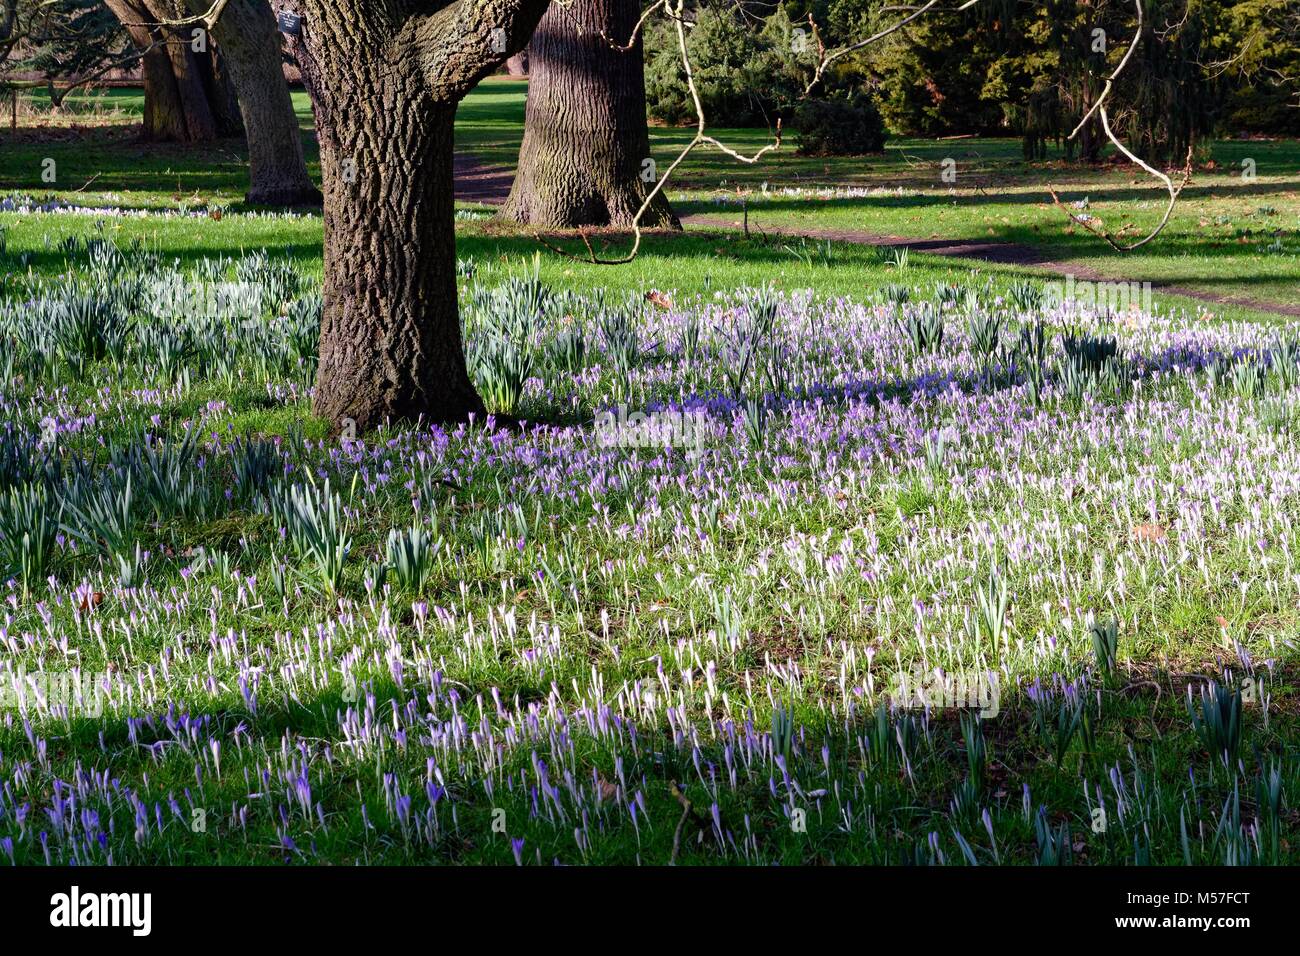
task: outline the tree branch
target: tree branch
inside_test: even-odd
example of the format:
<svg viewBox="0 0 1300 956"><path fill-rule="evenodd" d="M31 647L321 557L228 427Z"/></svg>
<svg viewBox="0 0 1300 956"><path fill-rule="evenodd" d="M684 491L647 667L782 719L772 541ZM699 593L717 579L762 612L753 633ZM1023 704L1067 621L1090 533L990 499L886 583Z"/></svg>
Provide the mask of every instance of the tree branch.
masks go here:
<svg viewBox="0 0 1300 956"><path fill-rule="evenodd" d="M1053 186L1049 184L1048 189L1056 206L1064 211L1071 221L1100 237L1116 251L1127 252L1142 247L1160 234L1167 225L1181 193L1191 179L1193 167L1193 149L1190 145L1181 181L1176 185L1168 175L1154 168L1134 154L1112 131L1105 103L1113 88L1114 83L1130 60L1141 38L1144 20L1142 0L1133 0L1137 11L1137 21L1133 36L1128 47L1116 68L1107 79L1099 96L1070 134L1069 139L1075 138L1092 115L1098 113L1106 137L1126 158L1163 183L1169 195L1169 200L1162 218L1153 230L1138 241L1131 243L1119 243L1110 232L1092 226L1091 220L1076 216L1061 203Z"/></svg>
<svg viewBox="0 0 1300 956"><path fill-rule="evenodd" d="M177 28L195 25L202 25L205 29L210 31L217 22L230 0L214 0L212 6L204 13L180 19L159 18L158 20L149 22L123 22L124 27L142 27L152 29L160 27L168 27Z"/></svg>
<svg viewBox="0 0 1300 956"><path fill-rule="evenodd" d="M412 16L399 33L397 44L419 58L433 88L456 100L466 94L482 79L526 46L550 0L458 0L427 14Z"/></svg>

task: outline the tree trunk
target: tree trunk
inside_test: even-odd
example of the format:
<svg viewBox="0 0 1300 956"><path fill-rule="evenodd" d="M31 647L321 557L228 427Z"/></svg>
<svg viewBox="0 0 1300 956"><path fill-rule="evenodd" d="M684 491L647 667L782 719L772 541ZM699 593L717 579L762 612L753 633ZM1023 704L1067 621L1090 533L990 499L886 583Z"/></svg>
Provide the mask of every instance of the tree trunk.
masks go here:
<svg viewBox="0 0 1300 956"><path fill-rule="evenodd" d="M204 83L203 67L198 56L209 57L209 53L198 54L191 48L192 28L173 28L162 26L154 30L155 36L166 37L168 41L164 48L170 60L171 68L182 105L185 130L184 142L207 142L217 139L220 134L216 113L209 99L210 86ZM169 7L165 0L142 0L142 5L147 11L147 19L156 22L166 19L178 19L179 12Z"/></svg>
<svg viewBox="0 0 1300 956"><path fill-rule="evenodd" d="M518 54L508 59L506 63L506 70L508 75L518 77L524 77L528 75L528 54L526 49Z"/></svg>
<svg viewBox="0 0 1300 956"><path fill-rule="evenodd" d="M211 31L235 91L248 142L251 184L245 200L250 203L273 205L321 204L322 196L309 177L303 153L301 133L281 64L280 41L275 19L267 0L229 0ZM209 0L187 0L190 12L199 16L210 6Z"/></svg>
<svg viewBox="0 0 1300 956"><path fill-rule="evenodd" d="M166 18L177 19L177 15L158 0L106 0L106 6L123 23L137 48L148 51L142 59L145 100L141 138L147 141L201 142L215 139L219 133L217 119L209 101L197 55L191 48L192 33L182 29L143 26Z"/></svg>
<svg viewBox="0 0 1300 956"><path fill-rule="evenodd" d="M1081 160L1089 164L1096 164L1100 162L1102 149L1105 142L1104 132L1101 127L1099 117L1095 115L1085 123L1080 131L1079 146ZM1090 75L1086 73L1083 76L1083 90L1081 101L1085 106L1093 103L1096 94Z"/></svg>
<svg viewBox="0 0 1300 956"><path fill-rule="evenodd" d="M245 127L228 61L223 50L211 44L206 53L196 53L195 57L205 96L213 115L218 136L223 137L245 136Z"/></svg>
<svg viewBox="0 0 1300 956"><path fill-rule="evenodd" d="M529 44L529 82L524 133L515 180L501 216L511 221L549 227L630 226L658 174L650 154L645 102L643 54L640 38L628 52L615 51L601 34L618 43L626 43L641 13L637 0L574 0L566 6L552 5L543 17ZM662 192L641 217L643 226L681 228Z"/></svg>
<svg viewBox="0 0 1300 956"><path fill-rule="evenodd" d="M184 142L188 136L183 102L172 71L171 61L165 50L158 48L147 52L142 59L142 71L144 86L144 105L141 138L148 142Z"/></svg>
<svg viewBox="0 0 1300 956"><path fill-rule="evenodd" d="M152 20L147 11L132 0L106 0L106 6L124 26L137 49L146 50L140 63L144 90L144 103L141 138L147 141L170 141L183 140L186 134L182 104L167 52L162 47L148 48L157 39L149 28L141 25Z"/></svg>
<svg viewBox="0 0 1300 956"><path fill-rule="evenodd" d="M468 377L460 335L456 281L452 155L454 108L436 106L413 91L398 109L392 101L371 110L358 109L332 130L324 160L330 169L350 171L325 177L324 213L326 270L319 368L314 404L316 414L343 425L350 418L360 432L391 420L425 418L448 422L485 410ZM355 181L346 180L355 167Z"/></svg>
<svg viewBox="0 0 1300 956"><path fill-rule="evenodd" d="M471 88L525 44L548 0L460 0L422 14L359 0L286 0L283 9L302 13L301 29L289 44L313 100L322 155L324 203L324 304L314 410L337 430L363 430L397 420L457 421L486 411L468 376L462 345L457 303L452 159L455 106Z"/></svg>

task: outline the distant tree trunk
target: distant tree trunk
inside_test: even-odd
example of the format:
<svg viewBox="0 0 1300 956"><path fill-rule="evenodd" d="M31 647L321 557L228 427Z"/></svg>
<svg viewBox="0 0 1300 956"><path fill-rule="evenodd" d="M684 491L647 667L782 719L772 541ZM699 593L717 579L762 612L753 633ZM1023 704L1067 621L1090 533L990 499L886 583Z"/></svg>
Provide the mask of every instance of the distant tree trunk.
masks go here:
<svg viewBox="0 0 1300 956"><path fill-rule="evenodd" d="M162 19L178 19L175 11L169 10L161 0L105 0L107 7L124 25L138 49L149 49L142 59L145 99L142 138L147 141L201 142L216 139L220 132L217 115L209 101L210 83L205 87L201 64L191 46L192 33L183 28L151 27L142 24L158 23Z"/></svg>
<svg viewBox="0 0 1300 956"><path fill-rule="evenodd" d="M219 137L245 135L245 126L230 65L223 49L216 46L210 46L207 53L195 55L207 100L211 109Z"/></svg>
<svg viewBox="0 0 1300 956"><path fill-rule="evenodd" d="M394 5L364 0L293 0L284 7L302 11L301 32L289 44L312 98L322 153L324 204L324 305L313 410L340 431L354 426L358 433L391 420L458 421L486 411L468 375L461 339L456 280L453 164L453 128L457 104L475 85L527 42L547 0L461 0L448 6Z"/></svg>
<svg viewBox="0 0 1300 956"><path fill-rule="evenodd" d="M148 49L157 39L150 29L142 25L150 21L148 11L131 0L105 0L107 7L123 24L137 49L148 50L142 57L141 68L144 91L144 108L142 120L142 139L149 141L165 141L184 140L186 133L180 96L167 51L160 47Z"/></svg>
<svg viewBox="0 0 1300 956"><path fill-rule="evenodd" d="M274 15L267 0L229 0L212 31L224 66L232 81L248 142L250 169L250 186L246 202L271 205L321 204L322 194L309 178L303 152L300 130L281 63L280 40ZM210 5L209 0L187 0L191 14L202 14Z"/></svg>
<svg viewBox="0 0 1300 956"><path fill-rule="evenodd" d="M518 54L508 59L506 63L506 70L509 76L528 76L528 53L526 49Z"/></svg>
<svg viewBox="0 0 1300 956"><path fill-rule="evenodd" d="M514 185L501 214L503 219L535 225L558 227L630 225L658 173L650 158L645 102L643 54L640 39L628 52L615 51L601 35L625 44L641 13L637 0L574 0L566 6L550 5L529 44L529 82L524 133ZM644 226L681 228L666 199L661 193L641 220Z"/></svg>
<svg viewBox="0 0 1300 956"><path fill-rule="evenodd" d="M184 142L205 142L217 139L221 134L215 110L209 98L212 87L211 82L205 83L204 63L200 62L200 56L207 60L211 53L196 53L191 45L193 40L192 28L157 27L154 36L165 36L169 39L164 48L170 60L171 69L183 108L183 120L186 132ZM173 9L163 0L141 0L141 5L146 12L146 19L155 22L165 19L178 19L179 11Z"/></svg>
<svg viewBox="0 0 1300 956"><path fill-rule="evenodd" d="M1094 115L1085 123L1080 131L1079 144L1080 158L1085 162L1092 164L1100 163L1102 148L1106 141L1099 117ZM1086 73L1083 79L1083 88L1082 103L1091 104L1096 93L1092 88L1091 78Z"/></svg>
<svg viewBox="0 0 1300 956"><path fill-rule="evenodd" d="M142 71L145 99L142 120L141 138L150 142L184 141L189 137L185 121L185 109L172 70L170 59L165 51L159 48L146 53L142 61Z"/></svg>

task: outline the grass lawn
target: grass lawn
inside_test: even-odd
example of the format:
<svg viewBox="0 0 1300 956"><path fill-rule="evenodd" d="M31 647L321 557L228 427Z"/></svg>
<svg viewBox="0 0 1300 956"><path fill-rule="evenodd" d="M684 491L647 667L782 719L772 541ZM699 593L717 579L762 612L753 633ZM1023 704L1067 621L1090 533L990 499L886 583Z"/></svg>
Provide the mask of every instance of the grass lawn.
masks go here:
<svg viewBox="0 0 1300 956"><path fill-rule="evenodd" d="M68 141L6 143L1 188L42 191L20 178L48 150L71 183L101 173L77 198L148 213L0 212L0 862L43 863L1227 864L1295 862L1300 764L1296 642L1300 616L1300 324L1228 307L1205 314L1158 295L1154 313L1053 303L1025 269L745 236L733 230L652 236L634 264L608 269L541 254L532 239L470 214L458 225L462 312L469 369L491 409L536 423L518 430L420 424L336 437L309 410L321 311L321 218L241 210L238 161L190 149L147 155L129 141L130 96L115 95L92 132L42 131ZM517 133L518 83L491 81L461 111L462 144L490 159ZM678 205L705 204L716 168L700 157ZM1265 286L1270 253L1236 266ZM772 171L808 173L807 160L781 158ZM850 207L819 206L830 229Z"/></svg>
<svg viewBox="0 0 1300 956"><path fill-rule="evenodd" d="M1121 256L1070 223L1050 203L1046 188L1050 182L1069 202L1089 198L1093 215L1140 229L1154 223L1163 210L1162 190L1128 168L1086 169L1054 160L1024 163L1016 140L890 141L884 156L827 159L799 157L792 141L757 166L744 166L705 148L692 153L670 191L677 211L739 225L738 188L743 188L753 230L856 231L913 238L1017 242L1066 268L1090 269L1122 281L1176 286L1230 300L1203 307L1228 318L1266 318L1259 310L1231 305L1231 299L1300 306L1300 145L1293 141L1215 141L1209 149L1214 168L1199 170L1163 236L1138 252ZM130 128L143 104L138 91L112 90L69 100L68 114L81 109L85 124L73 131L67 114L46 128L21 129L0 160L0 189L47 193L40 179L43 158L56 160L56 197L78 189L77 202L166 209L214 204L238 210L247 181L242 150L236 143L203 148L145 147L134 142ZM457 116L457 147L493 165L513 167L522 133L525 82L493 76L465 100ZM652 149L662 170L689 137L689 130L653 128ZM795 261L807 251L793 240L776 239L746 258L777 261L784 255ZM675 270L658 260L651 270L631 268L637 282L663 283L676 271L693 288L694 267ZM313 176L320 175L307 100L301 91L294 93ZM750 152L766 142L765 130L719 130L724 141ZM951 187L938 182L939 163L950 155L958 164L958 182ZM524 250L498 227L493 241L507 254ZM837 242L837 258L844 264L862 261L858 253ZM1196 310L1196 301L1180 296L1157 296L1174 305ZM465 247L477 255L476 227L463 229ZM1255 160L1256 179L1242 180L1241 161ZM687 244L680 257L686 263L706 241ZM1035 269L997 269L1015 275L1042 274Z"/></svg>
<svg viewBox="0 0 1300 956"><path fill-rule="evenodd" d="M463 264L467 354L491 407L551 425L518 433L420 427L331 442L307 406L320 305L307 220L272 221L269 256L226 249L227 258L179 258L117 233L56 213L42 279L7 284L0 308L5 436L0 467L0 556L8 579L0 672L0 849L19 862L616 862L1205 863L1289 861L1296 821L1277 801L1300 785L1294 689L1300 460L1300 326L1188 322L1187 315L1123 317L1041 303L1023 283L1002 294L961 273L906 300L901 286L814 298L789 282L772 294L736 289L765 264L714 255L713 289L648 306L627 270L623 287L565 281L539 289L518 262L487 255ZM626 410L674 414L650 434ZM230 227L201 218L163 221L168 230ZM680 794L699 810L679 845Z"/></svg>
<svg viewBox="0 0 1300 956"><path fill-rule="evenodd" d="M1064 162L1058 151L1045 162L1024 162L1017 139L890 140L882 157L822 158L798 157L792 136L785 146L755 165L742 165L712 149L697 149L680 169L670 192L678 212L740 221L737 188L743 191L752 227L861 231L910 238L1015 242L1033 247L1052 261L1088 268L1128 281L1174 284L1203 292L1295 305L1300 303L1300 144L1295 141L1214 141L1209 148L1210 168L1198 170L1160 239L1137 252L1121 256L1070 221L1052 205L1047 187L1053 184L1064 202L1090 200L1092 212L1115 231L1124 226L1129 239L1141 237L1162 216L1167 195L1158 183L1128 165L1091 169ZM457 122L458 146L497 166L514 167L522 134L525 81L500 77L487 81L462 105ZM690 129L651 128L652 151L661 170L690 139ZM767 131L720 129L715 134L733 148L750 155L770 140ZM941 163L948 157L957 162L956 184L940 182ZM1254 180L1242 179L1242 160L1254 159ZM843 195L845 190L868 191L867 195Z"/></svg>

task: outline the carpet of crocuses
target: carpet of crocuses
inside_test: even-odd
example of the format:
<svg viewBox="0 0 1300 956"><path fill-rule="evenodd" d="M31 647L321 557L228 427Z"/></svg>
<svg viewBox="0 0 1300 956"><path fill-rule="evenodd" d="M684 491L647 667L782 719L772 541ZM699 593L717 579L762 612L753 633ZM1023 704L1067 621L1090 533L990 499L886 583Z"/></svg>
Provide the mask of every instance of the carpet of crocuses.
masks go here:
<svg viewBox="0 0 1300 956"><path fill-rule="evenodd" d="M0 313L0 861L21 864L249 863L746 864L1268 864L1291 860L1300 759L1293 678L1300 602L1300 329L1049 303L1031 285L897 286L855 302L772 288L586 297L543 285L525 265L459 263L468 365L494 416L458 424L401 423L373 433L334 435L309 413L321 295L312 281L265 253L180 265L93 232L62 244L63 276L8 286Z"/></svg>

